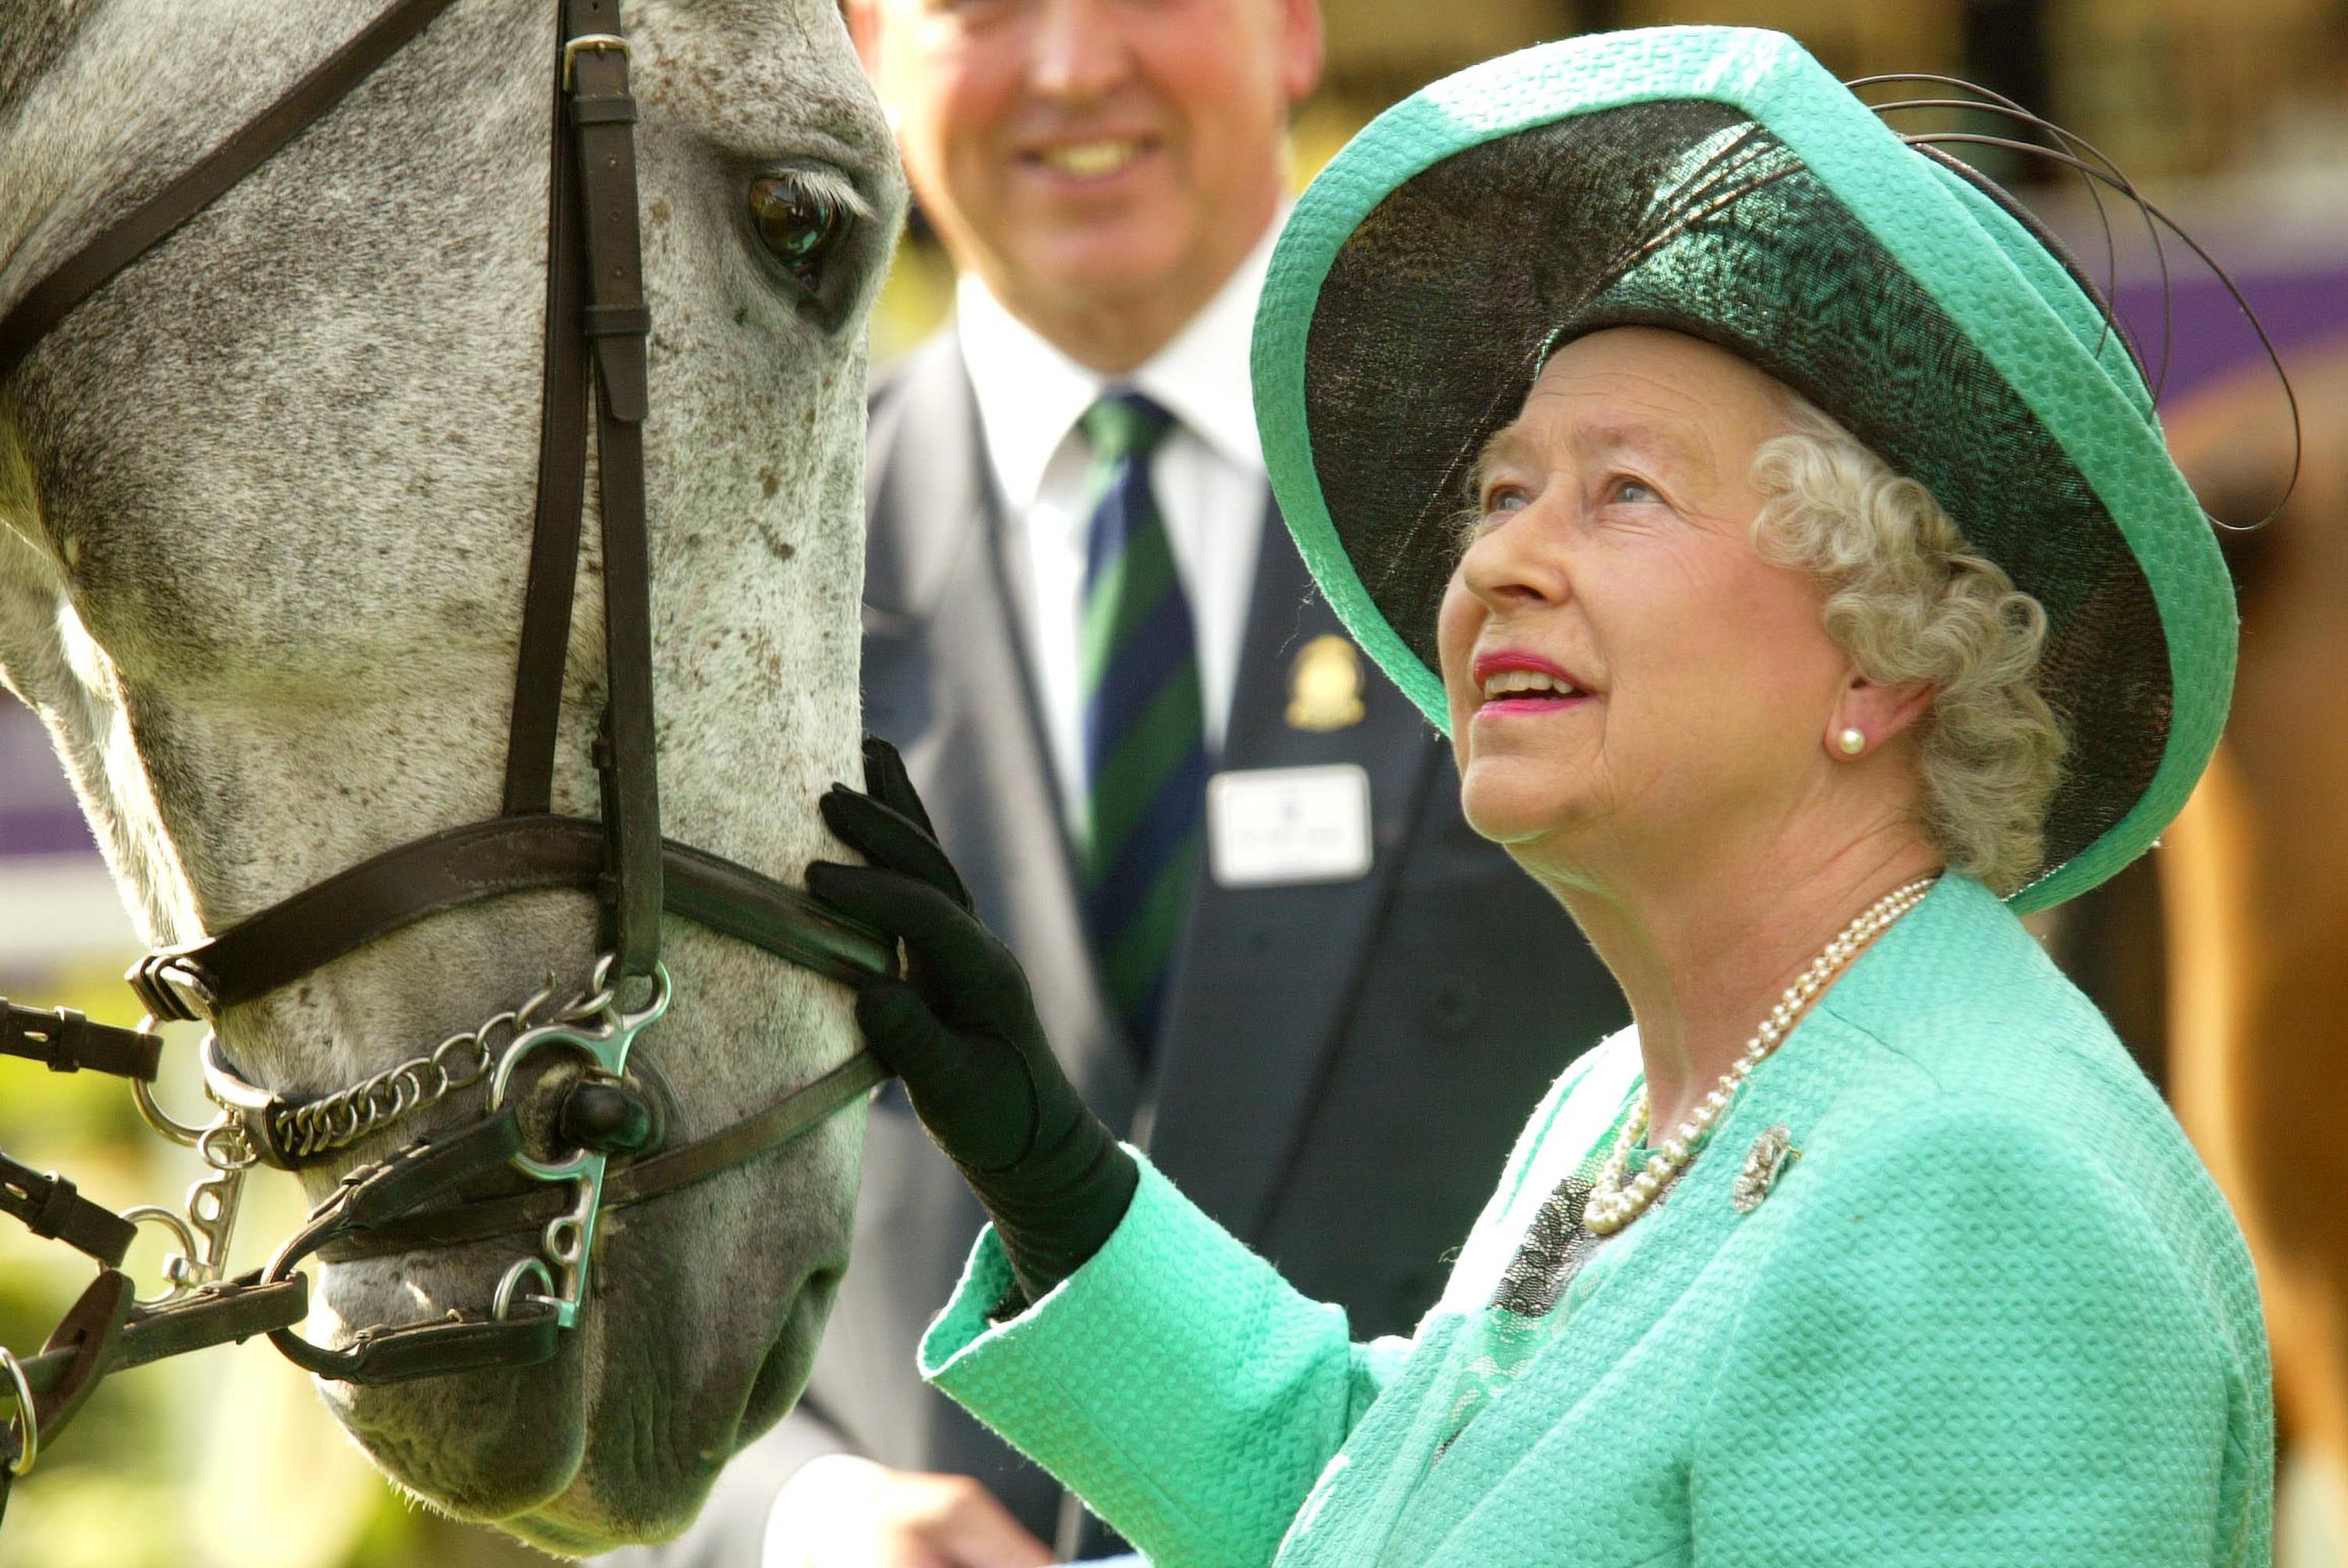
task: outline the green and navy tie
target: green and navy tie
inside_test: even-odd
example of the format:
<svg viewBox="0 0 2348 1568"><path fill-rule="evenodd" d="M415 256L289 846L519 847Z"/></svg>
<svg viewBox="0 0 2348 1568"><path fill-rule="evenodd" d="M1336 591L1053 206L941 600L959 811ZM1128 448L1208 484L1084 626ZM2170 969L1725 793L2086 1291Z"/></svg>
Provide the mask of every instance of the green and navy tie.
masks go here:
<svg viewBox="0 0 2348 1568"><path fill-rule="evenodd" d="M1207 760L1193 621L1149 478L1150 456L1174 422L1166 410L1137 393L1105 395L1079 422L1092 449L1091 516L1078 655L1089 821L1084 862L1086 917L1109 999L1146 1061L1154 1050L1174 949L1202 850Z"/></svg>

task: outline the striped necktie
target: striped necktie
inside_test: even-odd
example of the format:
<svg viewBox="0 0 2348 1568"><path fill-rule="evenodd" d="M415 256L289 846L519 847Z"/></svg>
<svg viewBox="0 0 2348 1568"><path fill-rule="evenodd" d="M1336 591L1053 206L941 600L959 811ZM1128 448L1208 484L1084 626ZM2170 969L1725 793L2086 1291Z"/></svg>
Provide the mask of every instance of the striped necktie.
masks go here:
<svg viewBox="0 0 2348 1568"><path fill-rule="evenodd" d="M1174 424L1168 411L1137 393L1104 395L1079 422L1093 454L1087 560L1078 650L1089 823L1084 859L1086 919L1108 997L1145 1061L1153 1053L1174 947L1202 849L1207 761L1193 621L1149 479L1150 455Z"/></svg>

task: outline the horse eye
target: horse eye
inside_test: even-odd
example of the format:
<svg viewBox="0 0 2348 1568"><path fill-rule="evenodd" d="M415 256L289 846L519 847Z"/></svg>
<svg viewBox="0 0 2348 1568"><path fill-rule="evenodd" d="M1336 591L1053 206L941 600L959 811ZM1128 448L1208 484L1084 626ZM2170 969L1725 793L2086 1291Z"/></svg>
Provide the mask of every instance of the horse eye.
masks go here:
<svg viewBox="0 0 2348 1568"><path fill-rule="evenodd" d="M750 215L760 243L796 281L811 292L819 288L824 262L848 232L851 217L839 199L816 190L800 179L786 176L758 179L749 189Z"/></svg>

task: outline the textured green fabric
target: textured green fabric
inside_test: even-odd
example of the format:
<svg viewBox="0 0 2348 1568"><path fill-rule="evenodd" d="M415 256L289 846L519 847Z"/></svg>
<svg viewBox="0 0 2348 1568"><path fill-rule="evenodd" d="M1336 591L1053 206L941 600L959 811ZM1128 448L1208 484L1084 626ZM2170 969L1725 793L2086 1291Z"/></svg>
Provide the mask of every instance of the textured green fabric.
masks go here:
<svg viewBox="0 0 2348 1568"><path fill-rule="evenodd" d="M2014 902L2036 909L2085 891L2140 854L2183 804L2215 743L2230 696L2237 630L2231 589L2208 522L2166 452L2142 379L2078 282L2013 216L1959 172L1909 147L1788 37L1741 28L1684 27L1593 36L1492 60L1426 88L1383 115L1332 161L1301 200L1277 248L1258 316L1254 364L1257 414L1281 509L1317 580L1359 641L1440 728L1448 722L1432 657L1434 613L1457 547L1456 516L1477 448L1515 409L1558 334L1636 322L1689 331L1730 346L1804 393L1937 496L1969 538L2047 608L2051 630L2041 685L2074 735L2073 769L2047 814L2048 867Z"/></svg>
<svg viewBox="0 0 2348 1568"><path fill-rule="evenodd" d="M1576 1065L1537 1112L1437 1304L1409 1342L1350 1345L1338 1309L1304 1300L1149 1171L1111 1243L1045 1300L999 1327L985 1319L1008 1277L991 1235L922 1348L923 1373L1067 1481L1163 1568L1279 1563L1301 1568L1631 1568L1641 1564L2177 1567L2269 1563L2272 1430L2263 1327L2249 1259L2229 1211L2168 1113L2094 1011L1987 890L1951 877L1855 965L1750 1081L1709 1147L1661 1204L1594 1255L1537 1327L1540 1340L1493 1392L1490 1298L1544 1194L1592 1150L1637 1084L1636 1040L1624 1034ZM1787 1127L1800 1153L1750 1216L1729 1203L1746 1149L1772 1123Z"/></svg>

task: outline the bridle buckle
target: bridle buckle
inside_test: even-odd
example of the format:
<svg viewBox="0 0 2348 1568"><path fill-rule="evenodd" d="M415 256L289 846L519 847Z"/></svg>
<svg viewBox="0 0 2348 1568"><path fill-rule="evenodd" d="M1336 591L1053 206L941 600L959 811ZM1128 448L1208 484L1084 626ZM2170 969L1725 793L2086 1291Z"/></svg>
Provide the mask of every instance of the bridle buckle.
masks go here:
<svg viewBox="0 0 2348 1568"><path fill-rule="evenodd" d="M150 1018L160 1021L202 1021L213 1015L218 1006L217 991L209 976L180 949L166 949L144 955L124 976Z"/></svg>
<svg viewBox="0 0 2348 1568"><path fill-rule="evenodd" d="M623 36L609 34L582 34L566 41L562 53L562 87L567 92L573 87L573 67L577 56L581 51L616 52L632 64L632 50L628 40Z"/></svg>

